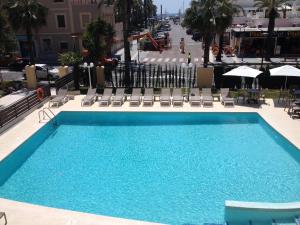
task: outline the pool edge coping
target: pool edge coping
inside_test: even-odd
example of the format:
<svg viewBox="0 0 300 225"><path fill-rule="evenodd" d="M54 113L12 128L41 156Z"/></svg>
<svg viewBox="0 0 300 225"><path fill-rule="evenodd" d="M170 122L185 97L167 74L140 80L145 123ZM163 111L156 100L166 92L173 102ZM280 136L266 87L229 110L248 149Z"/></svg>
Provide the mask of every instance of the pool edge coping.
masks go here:
<svg viewBox="0 0 300 225"><path fill-rule="evenodd" d="M190 111L189 108L178 111L177 110L171 111L174 109L169 107L170 111L159 111L151 110L151 108L142 111L137 108L136 109L127 111L126 109L121 111L118 109L111 108L107 108L103 111L95 110L85 110L79 107L75 110L62 107L57 110L56 116L62 112L71 112L78 111L87 112L147 112L152 113L150 112L170 113L175 112L188 113L255 113L259 115L267 124L279 134L283 137L298 150L300 150L300 146L298 147L297 143L290 139L286 133L286 129L278 129L278 124L274 123L276 121L273 121L263 112L259 111L261 109L254 109L248 108L243 111L224 111L220 110L214 111ZM243 202L234 201L226 200L224 205L232 208L240 208L244 206L245 209L250 206L258 206L257 208L252 208L259 210L259 205L259 204L263 204L263 207L274 207L279 204L287 204L292 205L293 210L300 209L300 202L282 203L275 203ZM19 143L16 147L5 155L5 157L0 157L0 162L11 154L29 138L47 124L48 123L42 123L37 126L31 133L28 138L26 138ZM70 210L55 208L48 207L40 205L23 202L16 201L8 199L4 199L0 198L0 204L3 200L8 201L14 202L16 205L20 204L33 205L34 207L49 208L64 212L64 211L68 211L78 213L80 214L84 212L78 212ZM101 217L101 215L86 213L87 214L93 215ZM28 115L28 117L36 112L36 110ZM232 202L236 202L236 204L231 204ZM9 128L5 133L10 131ZM116 217L110 217L112 218L119 219ZM264 112L269 114L271 112ZM294 204L298 207L296 209ZM22 121L18 122L22 124ZM120 220L124 220L121 217ZM146 223L152 223L150 222L145 222ZM131 221L136 221L135 219ZM142 223L144 221L139 221Z"/></svg>

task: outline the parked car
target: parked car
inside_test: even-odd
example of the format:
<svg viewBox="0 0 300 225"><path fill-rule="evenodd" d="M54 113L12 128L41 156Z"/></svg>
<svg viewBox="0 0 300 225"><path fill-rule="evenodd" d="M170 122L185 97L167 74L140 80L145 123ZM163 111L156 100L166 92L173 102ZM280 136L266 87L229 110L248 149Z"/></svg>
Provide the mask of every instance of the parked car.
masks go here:
<svg viewBox="0 0 300 225"><path fill-rule="evenodd" d="M188 35L192 35L193 34L193 30L190 28L189 27L186 31L187 36Z"/></svg>
<svg viewBox="0 0 300 225"><path fill-rule="evenodd" d="M35 64L36 70L36 75L38 79L48 79L48 74L50 80L57 79L59 78L59 72L58 68L56 68L49 66L45 64ZM26 77L25 68L24 70L23 68L23 72L25 79Z"/></svg>
<svg viewBox="0 0 300 225"><path fill-rule="evenodd" d="M25 67L25 66L29 64L29 59L23 58L19 58L17 59L13 62L8 65L8 69L11 71L19 71L21 72Z"/></svg>
<svg viewBox="0 0 300 225"><path fill-rule="evenodd" d="M202 36L200 32L194 32L192 38L194 41L201 41L202 40Z"/></svg>

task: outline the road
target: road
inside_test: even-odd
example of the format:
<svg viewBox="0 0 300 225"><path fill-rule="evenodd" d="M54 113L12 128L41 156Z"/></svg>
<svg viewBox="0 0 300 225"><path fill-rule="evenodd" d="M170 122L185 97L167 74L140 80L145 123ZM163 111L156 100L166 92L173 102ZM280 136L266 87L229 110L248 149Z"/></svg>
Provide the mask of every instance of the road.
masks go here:
<svg viewBox="0 0 300 225"><path fill-rule="evenodd" d="M24 77L22 72L11 71L7 70L1 70L0 68L0 80L2 79L4 81L19 81L24 80Z"/></svg>
<svg viewBox="0 0 300 225"><path fill-rule="evenodd" d="M202 59L203 55L202 44L201 42L196 42L191 39L191 36L186 34L186 30L179 25L175 25L170 22L172 25L172 31L170 31L170 36L172 40L172 48L168 50L165 50L161 53L157 51L149 51L145 52L140 50L140 62L152 64L173 64L186 63L187 61L188 54L190 51L192 58L192 63L199 65L203 63ZM185 54L181 54L180 51L179 46L181 38L185 38L185 43L186 49ZM137 60L137 56L136 53L133 57L133 60Z"/></svg>

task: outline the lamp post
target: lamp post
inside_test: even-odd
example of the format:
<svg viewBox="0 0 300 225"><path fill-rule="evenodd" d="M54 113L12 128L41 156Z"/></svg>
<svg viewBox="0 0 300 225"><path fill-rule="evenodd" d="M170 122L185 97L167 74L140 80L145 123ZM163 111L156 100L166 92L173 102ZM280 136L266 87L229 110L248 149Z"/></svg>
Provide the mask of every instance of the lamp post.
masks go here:
<svg viewBox="0 0 300 225"><path fill-rule="evenodd" d="M88 66L88 64L86 61L83 66L85 69L88 69L89 78L89 82L90 90L92 88L91 75L91 70L90 72L91 68L95 67L94 66L94 64L92 61Z"/></svg>
<svg viewBox="0 0 300 225"><path fill-rule="evenodd" d="M76 52L76 38L79 36L73 35L71 36L73 40L73 52Z"/></svg>

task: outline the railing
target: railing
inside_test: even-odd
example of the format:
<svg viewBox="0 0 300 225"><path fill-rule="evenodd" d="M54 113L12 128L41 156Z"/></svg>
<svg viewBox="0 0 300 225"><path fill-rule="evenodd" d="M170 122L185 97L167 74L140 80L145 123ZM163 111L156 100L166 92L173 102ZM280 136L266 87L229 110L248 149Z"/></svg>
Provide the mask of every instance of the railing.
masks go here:
<svg viewBox="0 0 300 225"><path fill-rule="evenodd" d="M72 3L74 5L96 5L98 4L97 2L99 1L95 0L72 0L71 4Z"/></svg>
<svg viewBox="0 0 300 225"><path fill-rule="evenodd" d="M71 73L70 73L61 78L59 78L59 79L55 81L54 85L56 89L57 90L69 83L74 80L74 76L73 72Z"/></svg>
<svg viewBox="0 0 300 225"><path fill-rule="evenodd" d="M13 104L0 110L0 127L4 127L6 125L19 117L41 103L41 100L38 98L36 90L30 94ZM50 96L50 90L49 86L43 86L44 92L44 98L46 98Z"/></svg>
<svg viewBox="0 0 300 225"><path fill-rule="evenodd" d="M108 86L117 87L125 87L127 81L129 84L129 87L140 87L159 88L168 87L172 88L176 87L180 88L187 87L191 88L197 86L197 71L196 66L190 67L179 65L155 65L133 64L129 65L129 72L128 81L125 80L125 64L120 64L116 67L112 68L105 68L105 79Z"/></svg>
<svg viewBox="0 0 300 225"><path fill-rule="evenodd" d="M39 123L43 122L42 121L46 119L46 115L47 116L49 120L50 120L55 117L55 115L51 109L46 107L44 108L38 112L39 119Z"/></svg>

